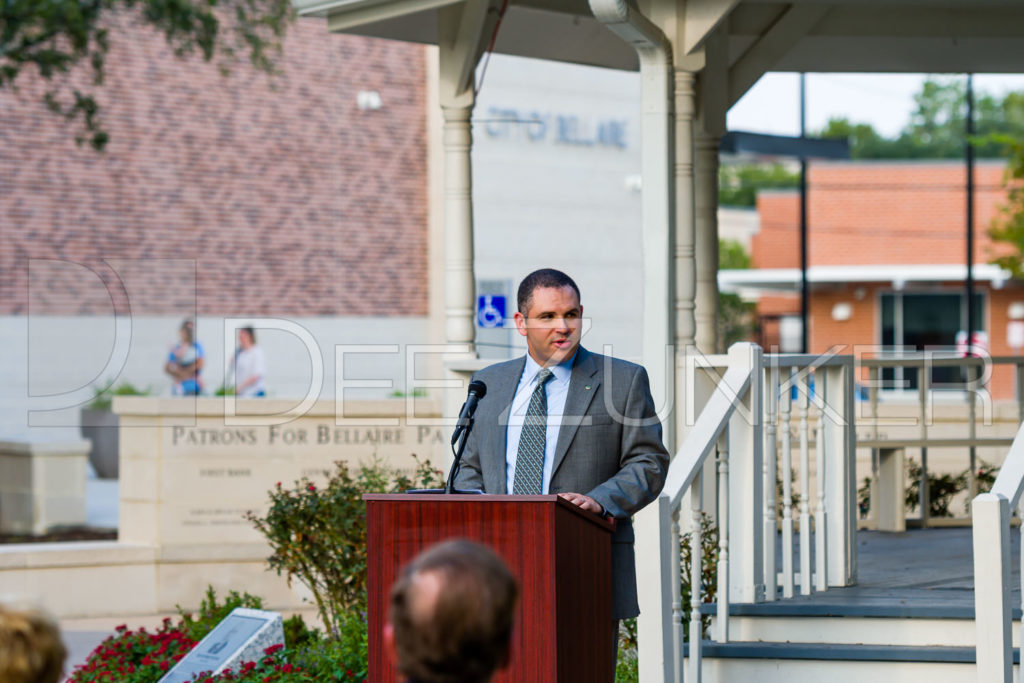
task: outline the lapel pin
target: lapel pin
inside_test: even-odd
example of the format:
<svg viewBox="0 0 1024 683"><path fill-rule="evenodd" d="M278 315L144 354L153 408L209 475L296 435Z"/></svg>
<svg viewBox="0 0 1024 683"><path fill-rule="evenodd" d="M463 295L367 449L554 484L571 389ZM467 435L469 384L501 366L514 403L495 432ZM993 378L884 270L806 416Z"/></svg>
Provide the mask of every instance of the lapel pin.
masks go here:
<svg viewBox="0 0 1024 683"><path fill-rule="evenodd" d="M589 390L591 389L591 385L587 384L586 386L585 384L585 390Z"/></svg>

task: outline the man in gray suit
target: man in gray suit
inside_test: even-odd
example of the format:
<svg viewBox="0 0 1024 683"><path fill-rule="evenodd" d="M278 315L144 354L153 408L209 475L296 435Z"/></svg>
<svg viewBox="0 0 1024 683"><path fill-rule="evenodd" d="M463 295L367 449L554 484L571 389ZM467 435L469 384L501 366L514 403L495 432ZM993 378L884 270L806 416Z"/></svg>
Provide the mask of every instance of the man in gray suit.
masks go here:
<svg viewBox="0 0 1024 683"><path fill-rule="evenodd" d="M480 402L455 485L462 490L478 489L491 494L557 494L587 511L617 519L612 552L613 620L639 615L634 559L632 515L656 498L663 488L669 460L644 368L638 365L589 352L580 345L583 309L577 284L566 274L549 268L531 272L520 285L515 323L520 334L527 338L528 355L483 369L473 377L487 384L486 397Z"/></svg>

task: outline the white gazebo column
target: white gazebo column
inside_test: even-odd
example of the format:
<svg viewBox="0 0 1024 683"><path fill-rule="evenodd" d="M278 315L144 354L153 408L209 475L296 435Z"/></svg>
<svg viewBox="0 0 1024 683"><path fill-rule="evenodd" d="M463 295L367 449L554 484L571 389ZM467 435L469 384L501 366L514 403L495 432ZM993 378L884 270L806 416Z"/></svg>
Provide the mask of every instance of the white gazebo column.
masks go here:
<svg viewBox="0 0 1024 683"><path fill-rule="evenodd" d="M443 115L442 149L444 166L442 191L444 200L443 237L444 326L447 349L445 367L444 415L451 421L458 414L471 375L484 364L475 357L475 285L471 159L472 143L471 118L476 99L475 68L499 20L498 0L466 0L461 3L438 8L438 99Z"/></svg>
<svg viewBox="0 0 1024 683"><path fill-rule="evenodd" d="M719 143L726 130L726 114L728 107L728 60L727 45L723 31L719 29L709 34L704 43L704 68L701 72L698 85L700 95L695 141L696 174L695 179L695 269L696 277L695 338L697 349L704 354L718 353L717 322L719 292L717 282L718 260L718 195Z"/></svg>
<svg viewBox="0 0 1024 683"><path fill-rule="evenodd" d="M701 130L696 137L695 220L695 242L696 303L695 312L696 334L696 347L703 355L717 353L717 319L718 297L717 277L718 265L718 159L719 137Z"/></svg>
<svg viewBox="0 0 1024 683"><path fill-rule="evenodd" d="M461 4L438 9L439 100L444 118L442 142L444 161L444 246L445 334L447 344L468 346L472 355L475 338L475 292L471 155L472 146L471 117L475 103L475 69L485 43L493 33L499 15L494 0L467 0Z"/></svg>
<svg viewBox="0 0 1024 683"><path fill-rule="evenodd" d="M675 214L676 241L675 258L676 286L675 294L676 334L676 349L679 354L689 353L696 341L696 321L695 312L696 290L696 272L695 251L696 247L694 177L695 148L694 133L694 123L696 115L696 73L676 65L674 74L675 88L675 157L674 176L676 209ZM688 431L684 428L677 430L680 437ZM677 417L686 418L677 411Z"/></svg>
<svg viewBox="0 0 1024 683"><path fill-rule="evenodd" d="M471 90L466 98L470 103L464 106L442 105L444 121L443 138L444 161L444 249L445 335L447 344L472 345L475 337L474 314L475 282L474 269L472 186L471 175L471 156L472 140L470 120L473 108L473 94Z"/></svg>

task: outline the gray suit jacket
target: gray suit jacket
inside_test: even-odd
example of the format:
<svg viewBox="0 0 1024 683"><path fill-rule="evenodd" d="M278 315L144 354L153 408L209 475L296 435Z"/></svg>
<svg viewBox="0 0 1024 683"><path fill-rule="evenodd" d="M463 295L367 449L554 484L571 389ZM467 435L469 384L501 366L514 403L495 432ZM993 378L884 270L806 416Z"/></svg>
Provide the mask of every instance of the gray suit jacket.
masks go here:
<svg viewBox="0 0 1024 683"><path fill-rule="evenodd" d="M662 428L655 411L646 371L639 365L589 352L580 346L572 370L563 418L555 451L549 493L578 492L592 497L617 519L617 530L613 537L613 619L622 619L638 615L636 584L631 516L658 496L664 485L669 456L662 440ZM509 410L525 364L525 357L490 366L473 376L487 385L487 394L480 402L455 485L462 490L478 489L491 494L506 494L506 439Z"/></svg>

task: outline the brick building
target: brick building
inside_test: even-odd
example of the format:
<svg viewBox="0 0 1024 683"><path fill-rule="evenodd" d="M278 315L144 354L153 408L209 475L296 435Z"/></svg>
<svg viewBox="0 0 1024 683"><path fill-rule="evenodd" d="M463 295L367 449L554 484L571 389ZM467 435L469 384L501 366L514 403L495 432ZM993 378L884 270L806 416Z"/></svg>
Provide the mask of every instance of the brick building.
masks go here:
<svg viewBox="0 0 1024 683"><path fill-rule="evenodd" d="M240 61L223 77L218 64L173 57L162 36L122 15L115 21L105 83L95 90L111 140L103 154L73 142L77 129L46 111L41 95L50 86L26 72L17 90L0 89L0 336L8 362L0 362L0 438L37 438L28 427L77 425L77 405L93 393L89 385L116 378L166 394L171 383L161 370L182 318L196 317L198 338L206 350L205 384L210 392L225 381L225 317L286 319L309 331L333 377L333 345L381 340L402 343L426 337L429 325L426 47L327 33L319 20L299 19L288 32L277 75L269 77ZM311 350L286 332L266 332L259 341L267 350L275 395L304 395L311 381ZM378 377L402 376L403 369L368 370ZM381 107L359 107L373 92Z"/></svg>
<svg viewBox="0 0 1024 683"><path fill-rule="evenodd" d="M847 353L884 348L955 350L957 333L966 329L965 291L966 221L965 167L961 161L814 162L808 175L808 278L811 284L808 333L810 353L822 353L838 345ZM752 242L752 271L722 272L720 282L725 289L738 289L756 298L764 346L799 350L799 197L796 191L761 192L756 203L761 227ZM1006 200L1003 162L979 162L975 172L975 329L987 333L992 356L1020 354L1020 341L1012 338L1010 320L1024 315L1024 288L988 262L997 254L986 232ZM1010 368L997 369L989 386L995 398L1011 397L1015 385ZM907 389L917 385L912 377L905 377Z"/></svg>
<svg viewBox="0 0 1024 683"><path fill-rule="evenodd" d="M171 385L162 368L183 317L197 317L197 337L206 349L205 385L209 393L230 379L224 370L234 342L225 332L226 320L283 319L302 335L268 328L256 332L268 358L267 381L270 396L298 399L312 389L331 399L344 378L346 399L380 398L407 386L409 346L444 342L441 122L435 47L329 33L319 19L300 19L289 29L278 75L271 79L240 62L223 78L217 64L175 59L160 36L124 17L116 22L104 85L95 90L112 141L102 155L74 143L76 129L46 111L41 97L47 86L26 73L17 90L0 90L0 343L0 439L77 438L79 408L105 380L126 381L167 396ZM585 342L595 350L611 344L617 355L639 359L641 320L640 196L632 180L639 171L639 76L634 73L494 55L474 115L474 250L479 292L509 295L525 272L546 265L570 271L581 285L593 323ZM507 357L522 348L519 335L502 329L479 331L478 352L485 357ZM417 379L436 378L441 356L435 352L414 366ZM612 126L615 140L584 145L583 137ZM350 347L342 370L337 348Z"/></svg>

